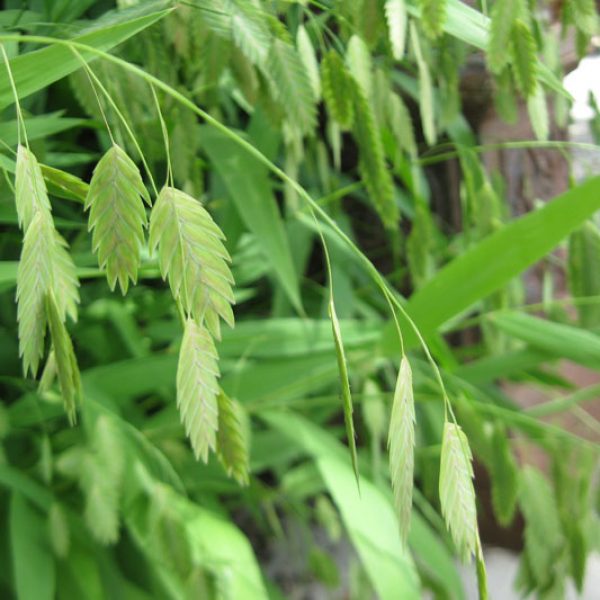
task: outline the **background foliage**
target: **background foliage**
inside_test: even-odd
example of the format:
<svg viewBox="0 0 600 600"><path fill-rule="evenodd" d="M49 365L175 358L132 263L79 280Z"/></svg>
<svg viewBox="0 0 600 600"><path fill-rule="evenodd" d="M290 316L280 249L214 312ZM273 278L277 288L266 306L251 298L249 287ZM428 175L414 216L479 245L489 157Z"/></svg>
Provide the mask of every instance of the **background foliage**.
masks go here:
<svg viewBox="0 0 600 600"><path fill-rule="evenodd" d="M581 588L588 553L598 548L597 425L578 405L596 396L599 386L578 389L558 372L559 358L597 369L600 364L598 297L600 178L593 177L524 216L512 216L501 174L485 171L477 138L461 107L460 75L470 60L483 58L497 111L510 122L525 101L538 143L544 145L552 124L561 123L570 99L560 83L559 36L574 36L581 56L598 28L594 0L566 0L554 14L543 3L500 0L475 9L457 0L260 2L252 0L205 0L179 3L93 0L7 2L0 19L4 59L0 74L1 141L0 239L0 441L0 562L0 594L7 598L280 598L299 580L315 581L351 598L419 598L425 588L440 598L465 598L455 557L476 558L481 597L486 591L477 518L524 535L518 587L541 598L561 598L568 579ZM434 209L449 200L436 190L431 163L456 160L461 168L459 231ZM525 411L512 400L504 383L527 383L542 391L549 401ZM540 260L546 283L541 304L527 306L522 275ZM579 437L546 417L575 410L597 437ZM298 559L292 578L273 567L281 548ZM555 274L568 274L571 297L556 301ZM548 466L543 471L527 458L535 446L543 451ZM329 554L353 547L341 566ZM568 262L551 252L568 242ZM474 331L469 343L458 342L462 330ZM482 491L486 478L491 486L489 503ZM562 33L549 25L556 16Z"/></svg>

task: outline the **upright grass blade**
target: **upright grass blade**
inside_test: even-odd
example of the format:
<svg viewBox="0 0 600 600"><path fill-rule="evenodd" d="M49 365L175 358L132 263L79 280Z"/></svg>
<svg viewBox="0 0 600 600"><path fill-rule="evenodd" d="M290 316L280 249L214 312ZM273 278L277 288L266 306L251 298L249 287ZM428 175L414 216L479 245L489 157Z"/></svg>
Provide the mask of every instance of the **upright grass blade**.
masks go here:
<svg viewBox="0 0 600 600"><path fill-rule="evenodd" d="M27 599L52 600L55 596L56 579L54 563L44 521L39 513L21 493L13 492L10 497L9 514L9 525L10 541L14 564L14 575L15 589L19 598Z"/></svg>
<svg viewBox="0 0 600 600"><path fill-rule="evenodd" d="M446 322L459 315L518 275L548 253L563 239L583 223L596 211L600 209L600 177L595 177L555 198L542 208L513 221L480 242L449 263L412 296L406 306L407 311L423 333L429 335ZM396 328L391 322L384 331L383 342L384 352L397 354L399 349ZM416 339L404 319L400 315L401 327L406 331L405 342L408 346L416 345ZM459 284L469 280L469 286Z"/></svg>

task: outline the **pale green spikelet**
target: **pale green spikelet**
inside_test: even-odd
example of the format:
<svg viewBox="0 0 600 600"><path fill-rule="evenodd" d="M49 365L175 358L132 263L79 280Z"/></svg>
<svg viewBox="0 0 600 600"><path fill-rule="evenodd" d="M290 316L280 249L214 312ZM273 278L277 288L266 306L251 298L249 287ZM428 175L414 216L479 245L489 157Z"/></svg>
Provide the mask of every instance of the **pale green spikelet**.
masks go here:
<svg viewBox="0 0 600 600"><path fill-rule="evenodd" d="M52 288L53 282L53 265L52 260L55 245L54 238L55 233L50 221L44 217L42 213L38 211L34 216L25 233L22 252L17 271L17 314L19 334L19 354L22 358L25 375L29 372L35 377L44 351L44 343L46 327L45 296Z"/></svg>
<svg viewBox="0 0 600 600"><path fill-rule="evenodd" d="M249 462L247 433L244 426L243 409L238 402L230 398L221 390L217 397L218 409L218 426L216 446L218 456L228 475L236 479L240 485L247 485L249 481Z"/></svg>
<svg viewBox="0 0 600 600"><path fill-rule="evenodd" d="M231 11L231 29L235 43L253 63L260 66L266 62L269 49L272 37L266 24L261 9L257 6L250 2L239 0L229 0L226 4L227 8Z"/></svg>
<svg viewBox="0 0 600 600"><path fill-rule="evenodd" d="M62 322L69 316L73 321L77 321L77 306L79 302L79 283L74 262L68 250L68 245L66 241L58 232L55 232L55 238L53 262L53 285L52 287L56 303Z"/></svg>
<svg viewBox="0 0 600 600"><path fill-rule="evenodd" d="M332 50L327 53L321 62L321 68L322 90L326 105L330 114L337 123L344 129L348 129L353 124L354 114L352 96L352 90L353 82L339 54Z"/></svg>
<svg viewBox="0 0 600 600"><path fill-rule="evenodd" d="M500 0L495 2L491 12L490 34L486 57L488 66L491 72L496 74L500 74L509 62L509 56L508 49L515 20L519 14L521 0Z"/></svg>
<svg viewBox="0 0 600 600"><path fill-rule="evenodd" d="M313 93L314 98L317 102L321 97L321 83L318 63L315 51L309 36L304 26L300 25L297 30L296 43L299 56L308 75Z"/></svg>
<svg viewBox="0 0 600 600"><path fill-rule="evenodd" d="M376 126L372 108L357 83L353 82L354 111L355 115L353 130L355 140L359 148L359 170L373 204L385 226L391 229L395 227L399 218L399 212L394 196L393 182L386 163L381 138Z"/></svg>
<svg viewBox="0 0 600 600"><path fill-rule="evenodd" d="M589 221L570 235L568 247L568 264L569 286L571 294L577 298L589 296L600 296L600 232L595 222ZM591 304L581 304L576 307L581 325L587 329L591 329L600 325L600 304L595 303Z"/></svg>
<svg viewBox="0 0 600 600"><path fill-rule="evenodd" d="M518 489L518 475L516 463L510 447L509 442L505 428L500 424L496 424L492 435L490 469L492 486L491 493L493 509L499 524L505 527L511 523L515 514Z"/></svg>
<svg viewBox="0 0 600 600"><path fill-rule="evenodd" d="M441 508L456 547L462 559L466 562L476 551L478 543L478 531L473 476L472 457L467 438L459 426L453 423L446 422L444 426L441 455L439 489Z"/></svg>
<svg viewBox="0 0 600 600"><path fill-rule="evenodd" d="M367 99L371 99L373 87L373 66L370 52L366 44L362 38L355 34L349 40L346 53L346 60L348 67L350 73L360 87L361 91Z"/></svg>
<svg viewBox="0 0 600 600"><path fill-rule="evenodd" d="M49 391L52 387L56 378L57 372L56 362L54 350L51 347L39 381L38 388L38 393L43 394Z"/></svg>
<svg viewBox="0 0 600 600"><path fill-rule="evenodd" d="M308 133L312 131L316 123L316 108L310 80L305 68L294 47L276 38L272 44L269 51L266 71L276 99L293 117L290 121L300 133Z"/></svg>
<svg viewBox="0 0 600 600"><path fill-rule="evenodd" d="M89 211L89 229L93 232L92 237L93 250L97 253L100 268L105 270L110 288L114 290L118 279L122 294L126 293L130 280L135 283L140 262L140 249L144 241L144 230L147 220L142 198L150 205L150 199L137 166L118 145L113 144L97 164L94 170L84 208Z"/></svg>
<svg viewBox="0 0 600 600"><path fill-rule="evenodd" d="M596 2L593 0L568 0L567 4L570 4L574 21L577 28L583 33L589 36L592 36L598 33L598 15L596 7Z"/></svg>
<svg viewBox="0 0 600 600"><path fill-rule="evenodd" d="M74 424L76 420L76 408L81 399L81 385L79 371L71 340L62 320L56 301L51 290L45 297L46 313L51 337L57 376L65 409L70 423Z"/></svg>
<svg viewBox="0 0 600 600"><path fill-rule="evenodd" d="M19 226L25 231L27 230L37 212L43 212L50 219L51 207L42 173L38 162L34 154L28 150L25 146L19 145L17 151L15 178L15 197Z"/></svg>
<svg viewBox="0 0 600 600"><path fill-rule="evenodd" d="M228 264L230 257L223 243L223 234L210 215L196 199L181 191L171 187L163 187L151 213L149 242L152 252L158 247L158 257L162 277L168 280L174 297L181 302L184 311L199 321L204 320L213 337L220 338L219 316L233 328L234 317L231 305L234 301L232 286L233 280Z"/></svg>
<svg viewBox="0 0 600 600"><path fill-rule="evenodd" d="M183 338L180 350L177 374L177 402L182 422L196 458L207 462L209 450L216 450L219 411L217 398L220 392L218 381L219 374L218 357L211 335L204 326L190 318L186 320Z"/></svg>
<svg viewBox="0 0 600 600"><path fill-rule="evenodd" d="M547 141L550 133L550 123L545 92L542 86L539 83L527 100L527 105L528 113L533 130L537 139L541 141Z"/></svg>
<svg viewBox="0 0 600 600"><path fill-rule="evenodd" d="M100 543L106 545L115 543L119 536L120 516L120 504L125 473L125 453L124 442L118 428L110 416L100 414L94 422L90 435L90 442L80 467L80 484L85 497L85 509L84 513L85 521L93 536Z"/></svg>
<svg viewBox="0 0 600 600"><path fill-rule="evenodd" d="M417 156L417 147L415 139L412 120L408 109L400 96L390 91L387 99L386 108L386 117L397 144L401 149L405 151L412 157Z"/></svg>
<svg viewBox="0 0 600 600"><path fill-rule="evenodd" d="M419 104L422 126L425 139L428 144L432 145L436 142L437 136L435 122L434 97L432 81L428 63L423 56L419 39L419 35L415 26L411 23L410 30L411 43L415 56L419 74Z"/></svg>
<svg viewBox="0 0 600 600"><path fill-rule="evenodd" d="M537 84L537 64L536 45L533 35L526 23L519 19L514 22L511 32L509 48L511 59L511 63L516 83L519 90L526 98L530 96L535 92Z"/></svg>
<svg viewBox="0 0 600 600"><path fill-rule="evenodd" d="M57 558L64 559L68 556L71 543L71 537L68 520L65 509L58 502L54 501L50 507L48 514L48 534L53 551Z"/></svg>
<svg viewBox="0 0 600 600"><path fill-rule="evenodd" d="M431 38L438 38L443 32L443 28L446 18L447 0L420 0L419 4L421 9L421 26L426 35Z"/></svg>
<svg viewBox="0 0 600 600"><path fill-rule="evenodd" d="M388 436L389 462L390 474L394 496L394 502L399 522L401 537L406 542L410 526L412 506L413 477L414 467L414 431L415 415L412 382L412 373L408 359L404 356L401 362L395 389Z"/></svg>
<svg viewBox="0 0 600 600"><path fill-rule="evenodd" d="M561 551L563 542L563 536L555 493L551 485L541 472L533 467L527 466L520 472L519 505L525 519L524 539L525 543L525 554L531 570L534 577L540 585L547 585L552 578L553 566Z"/></svg>
<svg viewBox="0 0 600 600"><path fill-rule="evenodd" d="M385 6L385 11L389 34L389 39L392 50L392 54L395 60L401 60L404 56L406 44L406 38L408 19L408 15L405 0L387 0Z"/></svg>

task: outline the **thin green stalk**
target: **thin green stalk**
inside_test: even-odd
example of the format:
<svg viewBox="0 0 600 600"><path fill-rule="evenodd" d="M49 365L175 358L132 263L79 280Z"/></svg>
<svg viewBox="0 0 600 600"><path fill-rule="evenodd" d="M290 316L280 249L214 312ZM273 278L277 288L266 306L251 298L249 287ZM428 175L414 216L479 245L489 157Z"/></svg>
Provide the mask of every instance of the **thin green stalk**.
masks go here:
<svg viewBox="0 0 600 600"><path fill-rule="evenodd" d="M167 168L166 185L170 185L174 188L173 172L171 160L170 145L170 141L167 127L163 115L158 97L154 86L150 85L153 97L161 126L167 162Z"/></svg>
<svg viewBox="0 0 600 600"><path fill-rule="evenodd" d="M147 161L135 134L129 125L127 120L110 94L93 70L81 55L75 48L71 48L72 51L82 63L88 74L93 80L96 86L100 89L124 127L139 155L153 190L156 196L158 195L158 190Z"/></svg>
<svg viewBox="0 0 600 600"><path fill-rule="evenodd" d="M4 44L0 44L0 49L2 53L3 59L11 87L12 93L14 98L17 118L17 135L18 145L21 145L21 133L22 133L27 148L29 151L29 145L24 120L20 103L8 56L5 49Z"/></svg>
<svg viewBox="0 0 600 600"><path fill-rule="evenodd" d="M555 140L545 141L540 141L532 140L530 141L518 141L489 144L477 146L469 146L469 150L479 154L502 149L533 149L537 148L546 149L554 149L560 151L567 149L576 149L585 150L593 152L600 152L600 146L593 144L579 142L559 141ZM459 157L459 152L455 150L429 156L427 156L428 152L417 159L416 163L421 166L426 166L435 164ZM454 147L454 143L448 143L437 147L449 146Z"/></svg>

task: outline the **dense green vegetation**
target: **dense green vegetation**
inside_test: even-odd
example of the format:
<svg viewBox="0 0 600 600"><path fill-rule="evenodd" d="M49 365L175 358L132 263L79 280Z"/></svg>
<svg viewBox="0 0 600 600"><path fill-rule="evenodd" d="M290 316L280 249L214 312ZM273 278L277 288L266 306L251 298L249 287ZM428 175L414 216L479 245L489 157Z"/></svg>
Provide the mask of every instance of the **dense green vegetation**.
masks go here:
<svg viewBox="0 0 600 600"><path fill-rule="evenodd" d="M499 0L473 9L458 0L329 0L318 1L198 0L184 2L117 0L8 1L0 15L0 220L0 524L1 598L229 598L237 600L286 597L292 584L271 568L277 548L285 548L298 576L354 598L412 599L429 590L438 598L466 598L457 563L472 561L482 598L488 597L479 520L524 533L518 588L539 598L562 598L568 580L581 589L588 553L598 549L597 424L579 405L597 396L598 385L579 389L557 369L560 358L597 370L600 366L600 233L593 216L600 208L600 177L592 177L523 216L514 216L505 198L503 174L485 170L476 133L462 112L461 70L474 56L485 57L488 83L498 112L510 122L525 101L537 139L520 145L568 151L569 143L547 141L552 123L563 124L570 97L561 85L560 36L574 36L582 57L598 27L594 0L567 0L560 9L561 34L552 33L545 3ZM438 208L451 201L428 167L452 159L460 166L460 227L449 225ZM526 305L523 274L536 263L545 275L541 304ZM526 411L512 399L505 382L528 384L548 401ZM570 410L594 433L582 438L549 417ZM342 570L328 552L335 544L354 548ZM570 297L557 300L560 275L568 275ZM537 468L531 454L546 457L547 469ZM568 261L551 253L568 243ZM479 493L488 478L490 503Z"/></svg>

